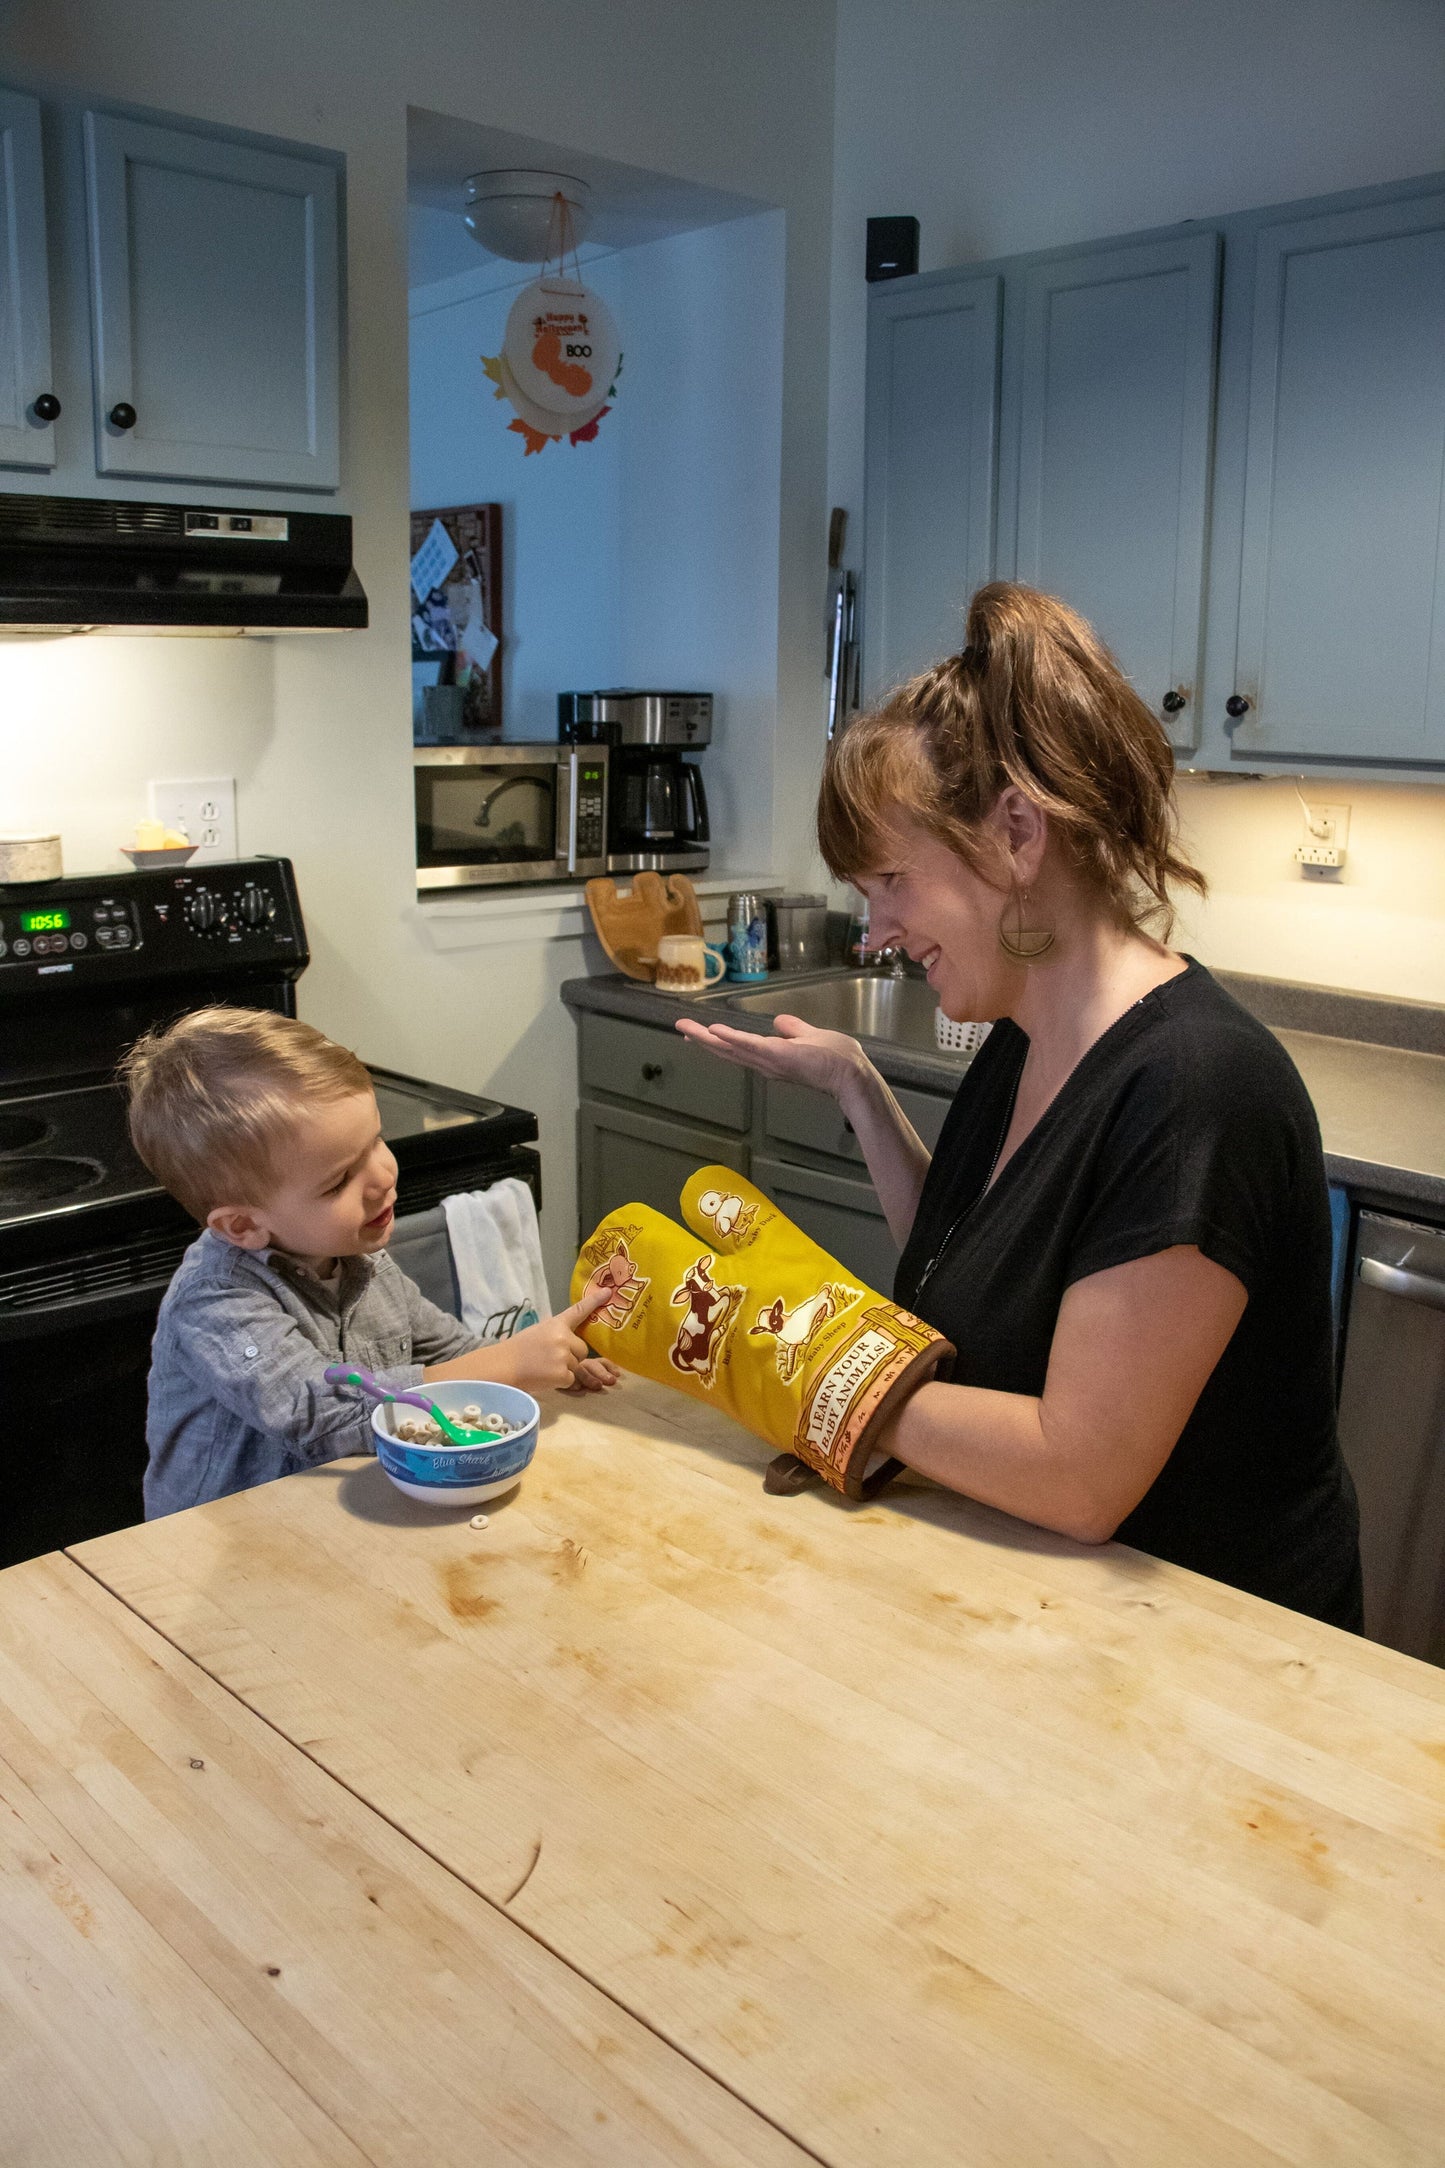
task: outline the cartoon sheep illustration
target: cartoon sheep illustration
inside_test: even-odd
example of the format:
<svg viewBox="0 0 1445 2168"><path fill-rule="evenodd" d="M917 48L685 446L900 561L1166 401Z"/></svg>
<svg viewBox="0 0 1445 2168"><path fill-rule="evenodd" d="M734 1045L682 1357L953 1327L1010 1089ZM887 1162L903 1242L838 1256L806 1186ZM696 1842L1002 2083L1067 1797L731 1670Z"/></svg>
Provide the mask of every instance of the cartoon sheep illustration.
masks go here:
<svg viewBox="0 0 1445 2168"><path fill-rule="evenodd" d="M789 1311L780 1297L758 1312L757 1322L749 1328L749 1336L769 1336L775 1339L775 1357L779 1376L786 1384L791 1382L810 1347L825 1325L860 1297L861 1291L836 1283L826 1283L821 1290Z"/></svg>

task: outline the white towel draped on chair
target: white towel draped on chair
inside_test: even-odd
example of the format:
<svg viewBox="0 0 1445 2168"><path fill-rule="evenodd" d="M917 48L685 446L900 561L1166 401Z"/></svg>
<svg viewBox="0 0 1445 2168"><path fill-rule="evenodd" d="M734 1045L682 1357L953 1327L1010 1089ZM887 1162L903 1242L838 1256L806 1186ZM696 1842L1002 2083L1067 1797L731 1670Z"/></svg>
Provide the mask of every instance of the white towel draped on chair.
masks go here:
<svg viewBox="0 0 1445 2168"><path fill-rule="evenodd" d="M520 1178L508 1177L485 1189L445 1197L443 1204L465 1326L484 1344L499 1341L552 1314L544 1274L537 1216L531 1189Z"/></svg>

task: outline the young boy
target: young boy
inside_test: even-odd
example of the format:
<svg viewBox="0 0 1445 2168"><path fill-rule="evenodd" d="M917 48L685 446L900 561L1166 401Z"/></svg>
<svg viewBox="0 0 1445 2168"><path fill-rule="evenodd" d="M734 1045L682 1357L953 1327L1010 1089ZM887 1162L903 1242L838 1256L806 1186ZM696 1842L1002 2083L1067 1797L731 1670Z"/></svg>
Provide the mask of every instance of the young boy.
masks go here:
<svg viewBox="0 0 1445 2168"><path fill-rule="evenodd" d="M145 1509L150 1519L340 1457L371 1450L370 1403L323 1380L329 1363L367 1368L395 1390L450 1377L489 1379L527 1389L606 1389L619 1375L577 1337L605 1291L500 1343L479 1349L464 1326L429 1302L385 1252L394 1221L397 1163L384 1142L371 1078L357 1057L304 1023L267 1012L217 1007L200 1010L136 1042L124 1064L132 1142L141 1160L203 1226L163 1298L151 1355Z"/></svg>

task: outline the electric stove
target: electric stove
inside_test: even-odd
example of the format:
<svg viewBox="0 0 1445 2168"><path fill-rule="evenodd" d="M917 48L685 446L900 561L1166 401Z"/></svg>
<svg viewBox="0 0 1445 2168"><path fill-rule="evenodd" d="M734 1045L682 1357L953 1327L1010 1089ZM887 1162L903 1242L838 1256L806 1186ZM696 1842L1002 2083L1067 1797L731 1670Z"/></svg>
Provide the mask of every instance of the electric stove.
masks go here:
<svg viewBox="0 0 1445 2168"><path fill-rule="evenodd" d="M155 1312L175 1267L197 1226L138 1161L129 1143L116 1063L142 1030L214 1002L295 1014L295 985L310 957L293 869L287 859L259 859L0 886L0 1417L22 1473L0 1495L0 1566L140 1519L146 1380ZM384 1135L398 1162L397 1219L428 1209L447 1195L519 1174L540 1198L535 1115L490 1099L371 1066Z"/></svg>

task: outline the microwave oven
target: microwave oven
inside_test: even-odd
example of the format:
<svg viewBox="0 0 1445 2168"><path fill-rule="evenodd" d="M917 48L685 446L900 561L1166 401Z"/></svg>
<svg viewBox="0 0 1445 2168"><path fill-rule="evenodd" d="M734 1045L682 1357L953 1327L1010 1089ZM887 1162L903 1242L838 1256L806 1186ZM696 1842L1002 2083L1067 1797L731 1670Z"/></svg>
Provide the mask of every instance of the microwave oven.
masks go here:
<svg viewBox="0 0 1445 2168"><path fill-rule="evenodd" d="M414 751L414 771L418 889L428 891L470 887L585 880L606 873L609 747L538 743L417 747Z"/></svg>

